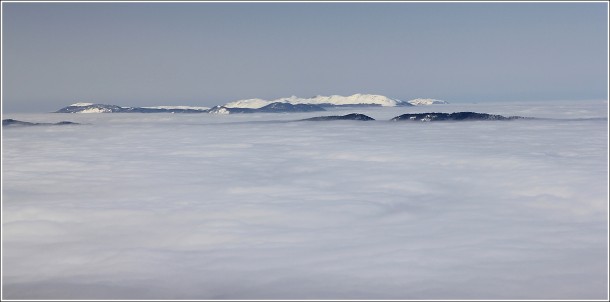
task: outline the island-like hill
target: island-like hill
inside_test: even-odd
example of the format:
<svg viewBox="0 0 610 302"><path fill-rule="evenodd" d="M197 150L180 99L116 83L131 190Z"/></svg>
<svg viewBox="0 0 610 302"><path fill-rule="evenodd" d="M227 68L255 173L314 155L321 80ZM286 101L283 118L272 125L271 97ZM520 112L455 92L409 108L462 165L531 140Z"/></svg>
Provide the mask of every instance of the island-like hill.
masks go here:
<svg viewBox="0 0 610 302"><path fill-rule="evenodd" d="M350 120L365 121L369 121L376 120L366 115L355 113L345 115L341 116L324 116L309 118L301 120L302 121L325 121L344 120Z"/></svg>
<svg viewBox="0 0 610 302"><path fill-rule="evenodd" d="M13 119L3 119L2 121L2 125L3 127L12 126L39 126L60 125L78 125L78 123L67 121L63 121L55 123L38 123L21 121Z"/></svg>
<svg viewBox="0 0 610 302"><path fill-rule="evenodd" d="M391 121L417 121L421 122L442 121L469 121L492 120L506 120L523 119L527 119L526 117L514 116L510 116L506 117L501 115L496 115L484 113L468 112L440 113L431 112L433 113L409 113L398 116L391 119Z"/></svg>
<svg viewBox="0 0 610 302"><path fill-rule="evenodd" d="M389 121L402 121L423 122L446 121L487 121L500 120L533 119L525 117L517 116L510 116L506 117L501 115L496 115L484 113L466 112L455 112L453 113L412 113L404 114L393 118ZM315 117L299 120L300 121L322 121L345 120L351 120L370 121L374 119L366 115L357 113L354 113L342 116L323 116Z"/></svg>

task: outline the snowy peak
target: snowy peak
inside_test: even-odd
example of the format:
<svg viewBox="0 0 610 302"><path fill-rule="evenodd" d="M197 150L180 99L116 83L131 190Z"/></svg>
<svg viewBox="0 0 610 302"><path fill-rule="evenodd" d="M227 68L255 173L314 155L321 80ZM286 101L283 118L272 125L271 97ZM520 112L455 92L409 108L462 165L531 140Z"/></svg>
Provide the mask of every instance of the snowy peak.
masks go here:
<svg viewBox="0 0 610 302"><path fill-rule="evenodd" d="M353 94L355 95L347 96L334 95L330 96L318 96L314 98L304 99L290 99L290 103L298 103L317 104L319 105L326 104L338 106L355 105L375 105L387 107L393 107L401 104L402 102L398 100L389 98L385 96L380 95L360 94Z"/></svg>
<svg viewBox="0 0 610 302"><path fill-rule="evenodd" d="M224 106L216 106L208 110L208 113L213 114L223 115L230 114L230 109Z"/></svg>
<svg viewBox="0 0 610 302"><path fill-rule="evenodd" d="M80 107L94 105L94 103L87 103L80 102L76 103L69 105L75 107Z"/></svg>
<svg viewBox="0 0 610 302"><path fill-rule="evenodd" d="M205 111L211 108L207 107L195 106L152 106L150 107L141 107L139 108L151 109L155 109L174 110L190 110Z"/></svg>
<svg viewBox="0 0 610 302"><path fill-rule="evenodd" d="M302 104L325 106L382 106L386 107L403 106L411 106L408 103L395 99L380 95L362 94L355 94L350 96L342 96L338 95L326 96L318 96L310 98L301 98L294 96L276 99L271 101L262 99L249 99L230 102L223 106L227 108L249 108L256 109L261 108L273 103L286 103L295 105Z"/></svg>
<svg viewBox="0 0 610 302"><path fill-rule="evenodd" d="M410 104L416 106L427 105L444 104L448 104L448 102L441 100L432 99L416 98L418 99L414 99L407 102Z"/></svg>
<svg viewBox="0 0 610 302"><path fill-rule="evenodd" d="M236 101L230 102L224 105L223 106L223 107L228 108L251 108L255 109L263 107L272 103L273 102L261 99L255 98L253 99L240 100Z"/></svg>

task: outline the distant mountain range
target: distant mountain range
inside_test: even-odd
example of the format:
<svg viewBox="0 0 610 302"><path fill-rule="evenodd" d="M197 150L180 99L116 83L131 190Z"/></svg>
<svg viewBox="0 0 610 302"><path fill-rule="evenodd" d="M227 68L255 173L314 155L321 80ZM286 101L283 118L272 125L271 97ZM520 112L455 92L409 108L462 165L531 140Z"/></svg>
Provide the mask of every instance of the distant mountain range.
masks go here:
<svg viewBox="0 0 610 302"><path fill-rule="evenodd" d="M467 112L457 112L453 113L414 113L404 114L393 118L389 121L433 122L438 121L503 121L519 119L534 119L530 118L517 116L510 116L506 117L501 115L495 115L483 113ZM375 119L367 115L356 113L353 113L341 116L320 116L295 121L329 121L344 120L367 121L374 121ZM3 128L5 126L26 126L49 125L79 125L77 123L66 121L55 123L36 123L20 121L12 119L6 119L2 121ZM228 108L222 107L222 110L231 110L236 108ZM238 108L240 109L257 110L249 108ZM300 107L296 105L289 104L289 106ZM308 108L302 109L307 110Z"/></svg>
<svg viewBox="0 0 610 302"><path fill-rule="evenodd" d="M373 106L393 107L398 106L415 106L424 105L447 104L445 101L430 99L416 99L409 101L403 101L386 97L381 95L359 94L355 94L350 96L341 96L337 95L329 96L318 96L310 98L299 98L295 96L287 98L281 98L271 101L260 99L249 99L230 102L226 104L213 107L171 106L143 107L124 107L116 105L85 103L76 103L60 109L55 112L59 113L160 113L164 112L175 113L201 113L224 114L265 112L270 113L325 111L325 108L336 107L350 107Z"/></svg>
<svg viewBox="0 0 610 302"><path fill-rule="evenodd" d="M326 111L323 107L317 105L309 104L294 104L288 103L274 102L259 108L246 108L236 107L216 106L206 111L209 113L216 114L248 113L253 113L257 112L272 113L300 112L305 112Z"/></svg>
<svg viewBox="0 0 610 302"><path fill-rule="evenodd" d="M229 108L261 108L272 103L307 104L317 105L324 107L349 106L382 106L386 107L403 106L412 106L410 103L380 95L362 94L355 94L350 96L342 96L338 95L326 96L317 96L309 98L299 98L295 96L285 98L281 98L273 100L253 99L241 100L228 103L222 106Z"/></svg>
<svg viewBox="0 0 610 302"><path fill-rule="evenodd" d="M123 107L115 105L84 103L76 103L60 109L56 113L109 113L122 112L145 113L159 113L163 112L180 113L205 113L210 108L206 107L173 106L143 107Z"/></svg>

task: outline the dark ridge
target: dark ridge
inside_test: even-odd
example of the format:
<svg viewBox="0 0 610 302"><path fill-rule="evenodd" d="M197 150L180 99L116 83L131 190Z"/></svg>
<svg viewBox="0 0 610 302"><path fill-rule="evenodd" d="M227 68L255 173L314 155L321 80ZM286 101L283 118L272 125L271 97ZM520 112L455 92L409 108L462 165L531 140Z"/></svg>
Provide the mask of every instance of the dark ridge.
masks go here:
<svg viewBox="0 0 610 302"><path fill-rule="evenodd" d="M279 102L275 102L255 110L255 112L271 112L275 113L292 112L306 112L323 111L327 111L322 107L317 105L309 104L294 104Z"/></svg>
<svg viewBox="0 0 610 302"><path fill-rule="evenodd" d="M422 122L439 121L468 121L491 120L504 120L529 119L525 117L515 116L511 116L507 117L500 115L495 115L483 113L467 112L443 113L436 113L411 113L405 114L392 118L391 121L418 121Z"/></svg>
<svg viewBox="0 0 610 302"><path fill-rule="evenodd" d="M322 111L326 111L325 109L319 106L310 104L294 104L279 102L274 102L263 107L255 109L253 108L242 108L234 107L216 106L212 108L207 111L208 113L217 114L224 114L247 113L256 113L260 112L267 113L276 113L299 112L307 112Z"/></svg>
<svg viewBox="0 0 610 302"><path fill-rule="evenodd" d="M62 121L57 123L51 124L54 125L78 125L79 123L72 122L68 121Z"/></svg>
<svg viewBox="0 0 610 302"><path fill-rule="evenodd" d="M363 114L353 113L348 115L340 116L327 116L315 117L301 120L304 121L321 121L342 120L349 120L368 121L373 120L375 119Z"/></svg>
<svg viewBox="0 0 610 302"><path fill-rule="evenodd" d="M11 119L6 119L2 120L2 126L33 126L64 125L78 125L78 123L76 123L68 121L63 121L56 123L35 123L22 121Z"/></svg>
<svg viewBox="0 0 610 302"><path fill-rule="evenodd" d="M13 125L18 126L27 126L36 125L35 123L20 121L12 119L3 119L2 122L2 126L9 126Z"/></svg>

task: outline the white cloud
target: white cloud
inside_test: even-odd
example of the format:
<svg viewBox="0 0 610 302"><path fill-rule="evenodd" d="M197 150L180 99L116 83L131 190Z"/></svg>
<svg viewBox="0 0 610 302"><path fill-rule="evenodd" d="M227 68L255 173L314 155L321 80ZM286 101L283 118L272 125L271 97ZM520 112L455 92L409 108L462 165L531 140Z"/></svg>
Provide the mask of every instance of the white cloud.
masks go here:
<svg viewBox="0 0 610 302"><path fill-rule="evenodd" d="M607 120L432 123L419 124L382 121L265 123L274 120L294 120L324 113L217 115L201 114L116 114L90 115L46 114L4 116L34 122L78 121L90 125L12 128L3 130L3 298L48 299L563 299L604 299L607 293L607 152ZM607 117L607 102L584 102L551 106L451 104L434 107L445 112L468 110L498 114L570 118ZM379 120L402 114L431 108L360 108L356 109ZM341 108L328 114L351 113Z"/></svg>

